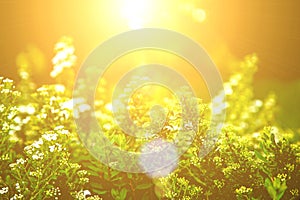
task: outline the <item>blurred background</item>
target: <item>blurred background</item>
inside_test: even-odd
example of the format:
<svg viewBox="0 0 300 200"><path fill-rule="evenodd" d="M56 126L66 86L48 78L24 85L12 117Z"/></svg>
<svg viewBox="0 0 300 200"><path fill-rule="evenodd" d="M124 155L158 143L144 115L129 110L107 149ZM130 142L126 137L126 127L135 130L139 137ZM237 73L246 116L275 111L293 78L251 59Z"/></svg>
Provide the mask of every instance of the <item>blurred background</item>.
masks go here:
<svg viewBox="0 0 300 200"><path fill-rule="evenodd" d="M53 68L51 60L54 56L53 47L60 37L66 35L73 38L78 60L75 68L79 69L81 63L86 59L90 52L102 42L119 33L130 30L146 27L165 28L177 31L190 37L203 46L216 64L225 80L237 70L237 63L243 59L247 54L256 53L259 59L259 67L254 80L255 95L259 98L264 98L269 91L274 91L277 95L280 109L277 117L284 127L289 127L296 130L300 127L299 105L300 99L300 15L299 11L300 1L294 0L283 1L279 0L246 0L242 1L236 0L186 0L112 0L106 1L102 0L82 1L69 0L61 1L56 0L50 1L32 1L0 0L0 75L10 78L18 82L19 78L17 72L18 56L21 52L31 59L32 77L35 82L41 85L54 82L50 75ZM166 55L159 53L151 52L143 53L139 52L134 55L128 55L113 64L121 67L114 68L113 73L127 69L134 65L152 62L161 62L179 69L195 84L200 78L193 75L192 71L186 70L185 64L173 55Z"/></svg>

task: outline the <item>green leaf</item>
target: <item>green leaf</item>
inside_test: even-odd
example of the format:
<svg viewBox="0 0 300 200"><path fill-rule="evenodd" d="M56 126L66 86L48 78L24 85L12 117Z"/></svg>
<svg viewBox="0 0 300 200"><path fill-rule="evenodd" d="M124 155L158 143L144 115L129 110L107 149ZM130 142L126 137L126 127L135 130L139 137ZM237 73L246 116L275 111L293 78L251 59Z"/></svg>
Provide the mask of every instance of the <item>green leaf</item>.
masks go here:
<svg viewBox="0 0 300 200"><path fill-rule="evenodd" d="M110 178L107 172L104 172L103 178L106 180L110 180Z"/></svg>
<svg viewBox="0 0 300 200"><path fill-rule="evenodd" d="M270 179L268 178L265 179L265 184L264 185L266 188L273 185L272 184L272 183Z"/></svg>
<svg viewBox="0 0 300 200"><path fill-rule="evenodd" d="M256 150L254 150L255 152L256 157L265 162L267 162L267 161L261 154L261 153Z"/></svg>
<svg viewBox="0 0 300 200"><path fill-rule="evenodd" d="M273 185L275 189L279 189L281 185L280 179L279 178L275 178L274 182L273 180Z"/></svg>
<svg viewBox="0 0 300 200"><path fill-rule="evenodd" d="M267 189L268 192L272 199L276 199L276 190L271 186L270 185Z"/></svg>
<svg viewBox="0 0 300 200"><path fill-rule="evenodd" d="M277 195L277 200L280 200L284 194L285 192L285 190L281 192Z"/></svg>
<svg viewBox="0 0 300 200"><path fill-rule="evenodd" d="M88 165L87 167L92 170L96 172L99 172L100 170L100 168L93 165Z"/></svg>
<svg viewBox="0 0 300 200"><path fill-rule="evenodd" d="M120 174L120 172L115 170L112 170L111 173L111 177L113 177L119 174Z"/></svg>
<svg viewBox="0 0 300 200"><path fill-rule="evenodd" d="M6 177L6 181L7 183L11 183L11 179L10 175L7 175ZM1 184L3 181L1 177L0 175Z"/></svg>
<svg viewBox="0 0 300 200"><path fill-rule="evenodd" d="M270 174L271 174L269 170L263 166L262 166L261 170L267 175L270 176Z"/></svg>
<svg viewBox="0 0 300 200"><path fill-rule="evenodd" d="M122 190L120 192L120 199L123 200L126 198L127 193L127 189L126 188L122 188Z"/></svg>
<svg viewBox="0 0 300 200"><path fill-rule="evenodd" d="M99 174L96 172L92 170L89 170L89 174L92 176L99 177Z"/></svg>
<svg viewBox="0 0 300 200"><path fill-rule="evenodd" d="M265 141L269 139L269 136L264 132L263 131L262 139Z"/></svg>
<svg viewBox="0 0 300 200"><path fill-rule="evenodd" d="M272 143L276 145L275 136L272 132L271 137L271 141L274 142Z"/></svg>
<svg viewBox="0 0 300 200"><path fill-rule="evenodd" d="M110 181L115 181L122 180L122 177L115 177L110 179L112 180Z"/></svg>
<svg viewBox="0 0 300 200"><path fill-rule="evenodd" d="M119 192L113 188L111 190L111 194L114 199L115 199L119 196Z"/></svg>
<svg viewBox="0 0 300 200"><path fill-rule="evenodd" d="M103 185L95 182L91 182L91 184L92 188L103 189Z"/></svg>
<svg viewBox="0 0 300 200"><path fill-rule="evenodd" d="M266 155L267 154L269 153L266 149L263 143L261 141L260 143L260 147Z"/></svg>
<svg viewBox="0 0 300 200"><path fill-rule="evenodd" d="M93 192L98 195L102 195L107 193L109 191L104 190L92 189Z"/></svg>
<svg viewBox="0 0 300 200"><path fill-rule="evenodd" d="M285 191L287 188L286 181L284 181L281 185L279 189L279 191Z"/></svg>
<svg viewBox="0 0 300 200"><path fill-rule="evenodd" d="M141 190L147 189L151 187L152 187L153 184L151 183L148 183L144 184L139 184L136 188L136 189Z"/></svg>

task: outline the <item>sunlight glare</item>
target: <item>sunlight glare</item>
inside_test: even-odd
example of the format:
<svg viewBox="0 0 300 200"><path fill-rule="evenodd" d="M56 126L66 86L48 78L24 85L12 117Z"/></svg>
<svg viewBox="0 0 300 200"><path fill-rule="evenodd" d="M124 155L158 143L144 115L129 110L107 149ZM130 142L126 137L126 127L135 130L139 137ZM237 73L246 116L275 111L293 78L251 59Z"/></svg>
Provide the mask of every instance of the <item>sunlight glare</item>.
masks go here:
<svg viewBox="0 0 300 200"><path fill-rule="evenodd" d="M120 9L122 17L123 18L126 20L129 27L129 28L134 29L138 29L143 27L149 20L151 7L150 2L149 0L124 0L122 5Z"/></svg>

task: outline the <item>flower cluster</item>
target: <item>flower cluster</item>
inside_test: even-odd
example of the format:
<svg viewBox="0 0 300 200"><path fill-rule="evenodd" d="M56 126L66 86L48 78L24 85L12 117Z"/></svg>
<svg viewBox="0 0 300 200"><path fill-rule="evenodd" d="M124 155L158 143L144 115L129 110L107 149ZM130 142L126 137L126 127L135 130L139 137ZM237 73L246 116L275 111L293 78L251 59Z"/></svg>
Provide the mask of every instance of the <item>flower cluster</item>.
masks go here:
<svg viewBox="0 0 300 200"><path fill-rule="evenodd" d="M252 85L253 75L257 68L257 55L248 55L241 64L240 69L224 84L225 94L221 93L212 100L215 106L211 109L211 104L195 98L186 88L178 88L177 94L182 94L179 99L169 94L161 98L166 92L159 91L147 86L140 88L140 79L134 77L120 94L116 104L109 99L104 79L100 80L100 86L96 91L95 100L90 97L84 98L87 93L94 92L89 86L91 77L95 76L93 67L85 72L86 77L78 80L79 86L72 99L70 99L72 70L76 60L71 38L64 37L55 46L55 56L52 61L54 68L51 75L58 84L40 86L36 91L32 85L29 66L27 61L18 62L21 81L16 90L11 80L0 77L0 165L1 169L0 180L0 199L102 199L186 199L299 199L300 173L300 144L292 130L284 130L275 120L276 100L275 94L270 94L264 99L255 99ZM174 143L179 151L181 147L189 147L180 158L176 169L166 177L150 179L147 175L122 172L113 169L125 165L133 168L137 163L128 163L126 158L122 160L105 145L97 145L99 141L99 132L90 128L90 117L93 106L101 129L107 139L122 150L136 152L159 152L170 143ZM85 140L109 162L108 167L92 157L79 140L73 119L83 119L86 130L93 130L80 139ZM218 136L212 129L211 117L213 113L219 115L226 111L227 116L224 125ZM141 127L141 131L134 132L135 136L145 136L140 139L126 134L122 128L132 129L132 124ZM188 7L198 21L203 13L195 7ZM149 159L149 166L165 159L157 157ZM152 109L159 102L165 109ZM166 158L178 153L172 150ZM132 123L124 120L127 113ZM122 123L116 123L115 118ZM211 149L207 148L212 142ZM212 138L211 142L205 139ZM116 112L114 117L112 111Z"/></svg>
<svg viewBox="0 0 300 200"><path fill-rule="evenodd" d="M202 115L205 120L201 119L199 130L192 146L183 157L179 164L180 167L175 170L170 176L159 179L164 189L163 196L168 199L185 199L189 198L193 199L190 194L184 192L190 186L200 186L206 192L200 193L198 199L269 199L267 198L279 199L283 197L287 199L294 198L298 195L296 188L287 193L286 191L287 187L293 188L294 186L299 185L300 169L299 161L300 151L296 144L289 144L288 139L292 139L290 131L285 131L281 128L277 126L264 127L269 124L276 124L274 117L276 103L274 94L270 94L265 100L253 99L254 95L252 87L252 76L256 70L257 57L254 55L249 55L241 64L241 71L233 75L228 82L224 84L225 94L225 98L220 98L217 96L214 100L216 105L223 102L226 106L226 121L221 133L217 139L215 147L205 157L201 156L203 150L201 147L205 141L203 139L208 130L207 121L208 115ZM186 178L185 188L177 183L183 183L180 177ZM225 112L216 106L215 111Z"/></svg>
<svg viewBox="0 0 300 200"><path fill-rule="evenodd" d="M27 198L29 194L33 198L42 198L43 196L52 197L56 199L61 195L60 184L61 180L60 179L66 176L71 183L69 186L71 191L70 194L75 192L89 182L87 171L83 170L80 170L80 165L70 163L70 154L67 148L67 143L65 143L71 136L70 132L62 126L58 126L53 131L49 131L43 134L40 138L24 148L25 157L17 159L15 162L10 164L11 173L14 177L16 182L15 194L12 193L12 199L16 198L21 194ZM25 191L31 191L29 193Z"/></svg>
<svg viewBox="0 0 300 200"><path fill-rule="evenodd" d="M165 178L161 178L160 180L162 191L165 191L163 195L165 197L168 199L199 199L203 193L203 188L190 183L186 178L182 177L178 177L178 175L176 174L170 174L169 176ZM172 180L172 182L168 181Z"/></svg>
<svg viewBox="0 0 300 200"><path fill-rule="evenodd" d="M53 77L55 77L59 75L64 69L65 68L69 68L73 67L76 62L77 58L74 54L75 50L75 49L72 44L73 42L71 38L69 37L63 36L55 46L54 50L56 53L55 57L52 59L52 63L54 66L54 67L53 71L49 74Z"/></svg>

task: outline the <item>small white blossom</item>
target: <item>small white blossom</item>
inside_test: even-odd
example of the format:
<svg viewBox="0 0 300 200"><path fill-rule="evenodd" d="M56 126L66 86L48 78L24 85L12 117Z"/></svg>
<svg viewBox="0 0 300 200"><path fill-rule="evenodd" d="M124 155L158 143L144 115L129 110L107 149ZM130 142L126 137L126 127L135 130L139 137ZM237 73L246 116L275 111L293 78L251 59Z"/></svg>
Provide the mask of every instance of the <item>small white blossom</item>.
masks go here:
<svg viewBox="0 0 300 200"><path fill-rule="evenodd" d="M2 89L1 92L2 93L8 94L10 91L9 89Z"/></svg>
<svg viewBox="0 0 300 200"><path fill-rule="evenodd" d="M22 165L27 161L22 158L19 159L17 159L16 162L18 164L22 164Z"/></svg>
<svg viewBox="0 0 300 200"><path fill-rule="evenodd" d="M42 136L45 140L50 141L58 140L57 139L57 134L56 133L54 134L45 134Z"/></svg>
<svg viewBox="0 0 300 200"><path fill-rule="evenodd" d="M5 83L12 83L14 82L10 79L6 78L2 81Z"/></svg>
<svg viewBox="0 0 300 200"><path fill-rule="evenodd" d="M49 146L49 150L50 152L54 152L55 148L55 146L53 145L51 146Z"/></svg>
<svg viewBox="0 0 300 200"><path fill-rule="evenodd" d="M18 192L20 192L20 184L18 183L16 183L15 187Z"/></svg>
<svg viewBox="0 0 300 200"><path fill-rule="evenodd" d="M111 128L111 124L107 123L103 125L103 128L106 130L110 130Z"/></svg>
<svg viewBox="0 0 300 200"><path fill-rule="evenodd" d="M18 116L14 118L14 121L19 124L21 123L21 118Z"/></svg>
<svg viewBox="0 0 300 200"><path fill-rule="evenodd" d="M55 86L55 90L58 92L59 92L63 93L65 90L65 86L60 84L56 84Z"/></svg>
<svg viewBox="0 0 300 200"><path fill-rule="evenodd" d="M68 130L63 130L62 129L61 134L65 134L66 135L70 133Z"/></svg>
<svg viewBox="0 0 300 200"><path fill-rule="evenodd" d="M33 106L29 105L26 106L22 105L20 106L18 107L20 108L18 108L21 113L26 113L30 115L34 114L35 112L35 108Z"/></svg>
<svg viewBox="0 0 300 200"><path fill-rule="evenodd" d="M61 108L63 109L67 109L72 110L73 108L73 99L72 99L70 100L69 100L61 104Z"/></svg>
<svg viewBox="0 0 300 200"><path fill-rule="evenodd" d="M62 151L62 145L58 143L56 143L57 150L58 152Z"/></svg>
<svg viewBox="0 0 300 200"><path fill-rule="evenodd" d="M4 187L0 189L0 194L4 194L8 192L8 187Z"/></svg>
<svg viewBox="0 0 300 200"><path fill-rule="evenodd" d="M53 129L56 130L60 130L64 129L64 126L62 125L58 126L57 126Z"/></svg>
<svg viewBox="0 0 300 200"><path fill-rule="evenodd" d="M29 122L30 118L28 115L26 118L22 120L23 125L24 124L27 124Z"/></svg>
<svg viewBox="0 0 300 200"><path fill-rule="evenodd" d="M9 199L11 200L24 199L23 197L25 197L21 194L16 194L11 198Z"/></svg>
<svg viewBox="0 0 300 200"><path fill-rule="evenodd" d="M33 155L32 154L32 159L35 160L43 159L44 158L44 154L42 153L35 152L37 153Z"/></svg>
<svg viewBox="0 0 300 200"><path fill-rule="evenodd" d="M5 107L2 103L0 106L0 113L2 113L5 109Z"/></svg>
<svg viewBox="0 0 300 200"><path fill-rule="evenodd" d="M10 166L9 167L13 169L14 169L17 164L16 163L12 163L8 165Z"/></svg>
<svg viewBox="0 0 300 200"><path fill-rule="evenodd" d="M85 190L83 191L84 197L85 197L92 194L91 193L89 190Z"/></svg>
<svg viewBox="0 0 300 200"><path fill-rule="evenodd" d="M64 126L61 125L54 128L54 130L58 131L58 133L67 135L68 133L69 135L69 131L64 129Z"/></svg>
<svg viewBox="0 0 300 200"><path fill-rule="evenodd" d="M40 140L36 141L31 145L36 148L40 148L43 143L43 140L39 139Z"/></svg>

